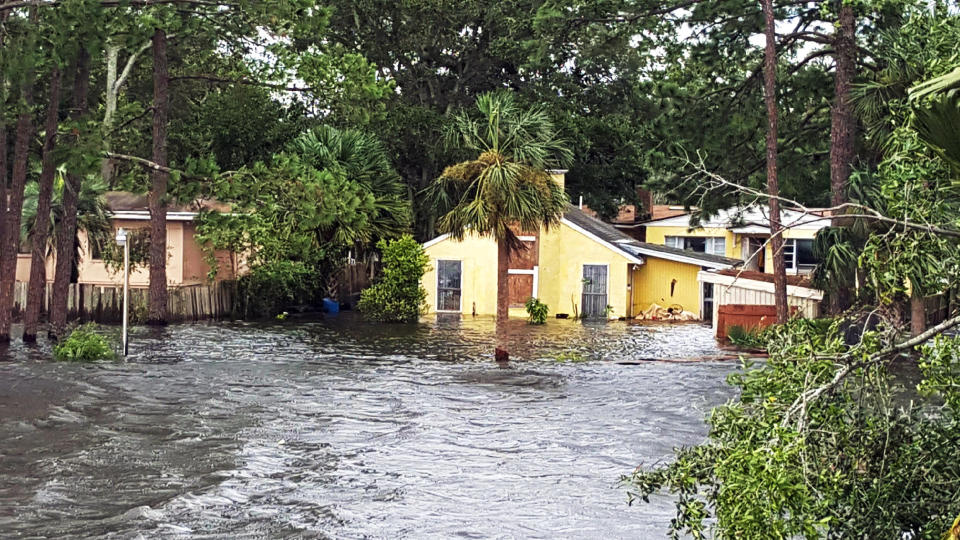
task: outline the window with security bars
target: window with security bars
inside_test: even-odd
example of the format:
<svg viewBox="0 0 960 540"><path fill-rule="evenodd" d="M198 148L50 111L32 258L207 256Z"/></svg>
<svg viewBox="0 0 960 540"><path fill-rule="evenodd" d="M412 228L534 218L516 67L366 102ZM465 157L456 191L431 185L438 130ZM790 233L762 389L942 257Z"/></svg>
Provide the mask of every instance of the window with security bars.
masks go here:
<svg viewBox="0 0 960 540"><path fill-rule="evenodd" d="M461 311L461 293L462 271L461 261L457 260L441 260L437 262L437 273L438 277L437 290L437 311Z"/></svg>

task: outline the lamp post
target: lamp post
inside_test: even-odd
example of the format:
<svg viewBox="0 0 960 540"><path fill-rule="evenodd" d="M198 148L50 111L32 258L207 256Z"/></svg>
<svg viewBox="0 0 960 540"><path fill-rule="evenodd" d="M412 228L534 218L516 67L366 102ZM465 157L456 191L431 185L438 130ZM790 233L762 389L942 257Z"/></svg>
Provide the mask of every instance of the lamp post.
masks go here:
<svg viewBox="0 0 960 540"><path fill-rule="evenodd" d="M129 245L127 241L127 231L121 227L117 230L116 237L117 244L124 248L123 294L122 332L122 355L127 357L128 351L128 336L127 332L128 320L128 302L129 294L128 290L129 280Z"/></svg>

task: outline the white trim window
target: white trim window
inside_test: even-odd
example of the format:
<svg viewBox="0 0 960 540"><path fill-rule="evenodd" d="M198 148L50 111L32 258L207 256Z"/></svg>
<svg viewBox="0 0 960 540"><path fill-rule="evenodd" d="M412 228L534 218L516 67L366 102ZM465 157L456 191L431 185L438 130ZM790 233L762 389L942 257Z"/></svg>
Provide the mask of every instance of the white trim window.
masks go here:
<svg viewBox="0 0 960 540"><path fill-rule="evenodd" d="M460 260L437 260L437 311L461 312L462 300L462 264Z"/></svg>
<svg viewBox="0 0 960 540"><path fill-rule="evenodd" d="M788 239L784 242L783 249L783 253L785 264L785 270L800 273L809 273L813 271L818 263L813 254L813 239Z"/></svg>
<svg viewBox="0 0 960 540"><path fill-rule="evenodd" d="M664 236L664 246L692 251L696 252L722 256L726 255L725 237L704 237L682 236Z"/></svg>

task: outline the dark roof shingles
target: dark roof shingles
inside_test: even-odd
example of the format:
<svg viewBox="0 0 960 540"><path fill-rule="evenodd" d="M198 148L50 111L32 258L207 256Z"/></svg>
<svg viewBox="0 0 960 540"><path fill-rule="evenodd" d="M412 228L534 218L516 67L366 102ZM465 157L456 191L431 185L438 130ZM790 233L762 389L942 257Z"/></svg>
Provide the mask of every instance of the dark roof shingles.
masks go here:
<svg viewBox="0 0 960 540"><path fill-rule="evenodd" d="M674 255L697 259L709 262L734 266L741 264L741 260L722 256L685 250L652 243L641 242L622 232L613 226L590 216L573 206L568 204L564 217L571 222L620 250L633 256L637 256L638 252L628 247L641 248L662 253L666 255Z"/></svg>

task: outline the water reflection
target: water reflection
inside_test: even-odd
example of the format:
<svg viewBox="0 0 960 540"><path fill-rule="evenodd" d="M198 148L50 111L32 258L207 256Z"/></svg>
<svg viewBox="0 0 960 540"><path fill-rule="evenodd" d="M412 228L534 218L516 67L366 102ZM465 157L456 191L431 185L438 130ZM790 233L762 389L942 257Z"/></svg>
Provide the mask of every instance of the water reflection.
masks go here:
<svg viewBox="0 0 960 540"><path fill-rule="evenodd" d="M662 363L643 360L716 354L708 328L698 326L582 325L565 320L534 328L519 321L510 327L511 369L501 370L492 363L493 321L472 319L403 326L370 326L346 317L334 320L273 324L178 325L162 329L135 329L130 362L93 366L48 363L44 351L15 344L4 354L14 362L0 364L0 537L335 537L339 538L510 537L662 537L673 510L668 500L629 509L616 478L639 464L666 458L674 445L698 442L704 435L703 412L732 395L722 381L734 363ZM586 361L557 363L554 357L573 351Z"/></svg>

